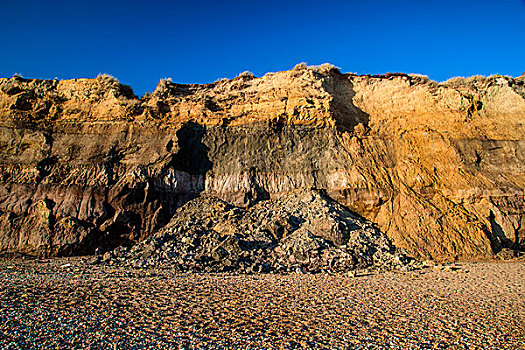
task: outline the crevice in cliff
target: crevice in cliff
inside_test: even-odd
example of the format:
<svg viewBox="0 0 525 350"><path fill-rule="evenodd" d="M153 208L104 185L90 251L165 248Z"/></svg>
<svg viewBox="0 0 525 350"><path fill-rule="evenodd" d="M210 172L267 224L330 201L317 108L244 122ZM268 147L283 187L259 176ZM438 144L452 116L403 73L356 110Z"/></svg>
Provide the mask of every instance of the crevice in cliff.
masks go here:
<svg viewBox="0 0 525 350"><path fill-rule="evenodd" d="M475 151L474 149L475 157L475 164L479 167L482 161L482 157L481 156L476 149Z"/></svg>
<svg viewBox="0 0 525 350"><path fill-rule="evenodd" d="M204 182L204 175L211 169L213 165L208 156L209 149L203 142L203 138L206 132L206 127L197 123L189 122L181 127L176 133L179 150L173 157L173 159L170 165L175 170L182 171L192 175L201 175ZM204 183L202 183L202 188L204 188Z"/></svg>
<svg viewBox="0 0 525 350"><path fill-rule="evenodd" d="M356 94L353 83L349 78L339 73L331 72L323 81L323 86L330 95L331 96L330 107L330 112L334 118L337 129L341 131L345 131L354 132L355 127L361 124L365 131L368 128L370 117L367 113L355 105L353 101Z"/></svg>
<svg viewBox="0 0 525 350"><path fill-rule="evenodd" d="M245 206L249 207L254 205L260 201L270 199L270 195L268 191L264 187L261 183L258 174L257 167L251 167L248 172L248 180L249 190L245 193L243 202Z"/></svg>
<svg viewBox="0 0 525 350"><path fill-rule="evenodd" d="M521 251L525 251L525 237L522 238L522 240L520 240L520 232L522 229L521 220L518 220L517 226L516 227L514 231L514 238L515 242L514 245L514 249Z"/></svg>
<svg viewBox="0 0 525 350"><path fill-rule="evenodd" d="M490 211L488 219L490 223L491 227L491 236L490 234L492 249L495 254L499 253L503 248L514 248L516 243L507 238L503 229L497 221L496 221L494 212L491 209Z"/></svg>
<svg viewBox="0 0 525 350"><path fill-rule="evenodd" d="M110 186L118 182L118 173L116 172L116 168L124 157L120 149L116 146L112 146L105 156L103 162L103 166L106 173L108 184Z"/></svg>
<svg viewBox="0 0 525 350"><path fill-rule="evenodd" d="M58 158L56 156L52 156L44 159L37 163L36 167L38 174L36 178L36 183L37 185L47 176L51 173L51 168L58 162Z"/></svg>
<svg viewBox="0 0 525 350"><path fill-rule="evenodd" d="M480 101L478 96L470 95L464 95L464 97L468 99L469 103L469 107L467 109L467 120L471 120L474 117L479 115L483 107L483 105L482 101Z"/></svg>

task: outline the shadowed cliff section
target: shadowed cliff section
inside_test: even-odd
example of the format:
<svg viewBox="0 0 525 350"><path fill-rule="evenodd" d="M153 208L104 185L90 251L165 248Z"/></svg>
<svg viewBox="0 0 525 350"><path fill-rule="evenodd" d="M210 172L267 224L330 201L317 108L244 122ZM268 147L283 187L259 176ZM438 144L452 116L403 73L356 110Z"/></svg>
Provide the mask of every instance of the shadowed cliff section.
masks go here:
<svg viewBox="0 0 525 350"><path fill-rule="evenodd" d="M323 188L332 198L378 226L398 246L414 256L447 259L485 257L523 247L524 233L525 143L525 77L511 78L502 76L458 78L439 84L417 75L360 76L341 73L332 66L309 67L300 65L289 71L267 74L259 79L245 72L235 79L200 85L175 84L169 80L161 81L155 91L139 100L130 88L107 76L63 81L14 78L0 80L0 250L38 254L79 254L142 241L167 224L181 205L198 196L214 196L245 208L270 198L278 198L298 188Z"/></svg>
<svg viewBox="0 0 525 350"><path fill-rule="evenodd" d="M209 148L201 142L206 132L206 127L195 123L190 122L190 123L185 124L176 132L178 143L178 151L173 157L171 165L174 170L186 172L192 175L198 175L202 176L202 190L204 190L204 177L209 170L212 169L213 164L208 157ZM169 142L166 148L169 151L172 147Z"/></svg>

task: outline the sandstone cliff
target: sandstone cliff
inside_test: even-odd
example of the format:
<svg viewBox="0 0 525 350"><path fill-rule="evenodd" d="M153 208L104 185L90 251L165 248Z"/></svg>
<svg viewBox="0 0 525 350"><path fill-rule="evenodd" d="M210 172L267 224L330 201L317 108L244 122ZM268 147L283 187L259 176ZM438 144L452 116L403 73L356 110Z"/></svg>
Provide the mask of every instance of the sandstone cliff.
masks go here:
<svg viewBox="0 0 525 350"><path fill-rule="evenodd" d="M475 257L490 257L505 247L517 248L525 235L524 195L525 181L525 77L513 78L499 76L459 78L440 84L416 75L359 76L341 73L330 66L312 67L298 65L294 70L267 74L259 79L245 72L236 78L203 85L183 85L162 80L155 91L139 99L130 88L109 77L56 81L29 80L17 77L0 81L0 250L38 254L74 254L91 252L98 246L110 247L141 241L168 223L179 206L198 195L213 195L236 205L249 206L267 198L276 198L297 188L322 188L332 198L375 224L392 239L393 243L415 257L431 257L437 259L465 259Z"/></svg>

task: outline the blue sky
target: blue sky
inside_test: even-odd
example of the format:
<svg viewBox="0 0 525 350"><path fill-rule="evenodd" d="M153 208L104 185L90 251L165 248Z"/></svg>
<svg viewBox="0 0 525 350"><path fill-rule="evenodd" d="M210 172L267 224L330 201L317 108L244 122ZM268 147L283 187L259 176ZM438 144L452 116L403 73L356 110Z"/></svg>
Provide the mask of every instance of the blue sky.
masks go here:
<svg viewBox="0 0 525 350"><path fill-rule="evenodd" d="M260 77L267 72L291 69L297 63L319 64L329 62L348 72L375 74L389 72L422 73L439 82L455 76L502 74L516 76L525 73L525 0L475 1L471 0L349 1L219 1L137 1L83 0L15 1L1 0L0 25L0 77L9 77L16 73L33 78L61 78L94 77L101 73L107 73L132 86L137 96L153 90L161 78L171 77L175 82L198 83L212 82L223 77L232 78L247 69Z"/></svg>

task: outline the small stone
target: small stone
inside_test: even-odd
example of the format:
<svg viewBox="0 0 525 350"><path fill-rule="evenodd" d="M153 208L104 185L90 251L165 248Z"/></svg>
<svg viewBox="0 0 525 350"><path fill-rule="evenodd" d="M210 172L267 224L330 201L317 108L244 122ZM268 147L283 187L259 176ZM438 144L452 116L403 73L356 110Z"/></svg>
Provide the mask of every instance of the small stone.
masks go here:
<svg viewBox="0 0 525 350"><path fill-rule="evenodd" d="M101 261L100 257L99 256L95 256L90 258L89 258L87 262L88 264L95 265L100 263Z"/></svg>
<svg viewBox="0 0 525 350"><path fill-rule="evenodd" d="M104 253L101 260L102 262L106 262L110 260L112 258L112 254L111 252L107 252L105 253Z"/></svg>
<svg viewBox="0 0 525 350"><path fill-rule="evenodd" d="M436 262L432 260L426 260L422 262L422 266L425 267L432 267L436 265Z"/></svg>

